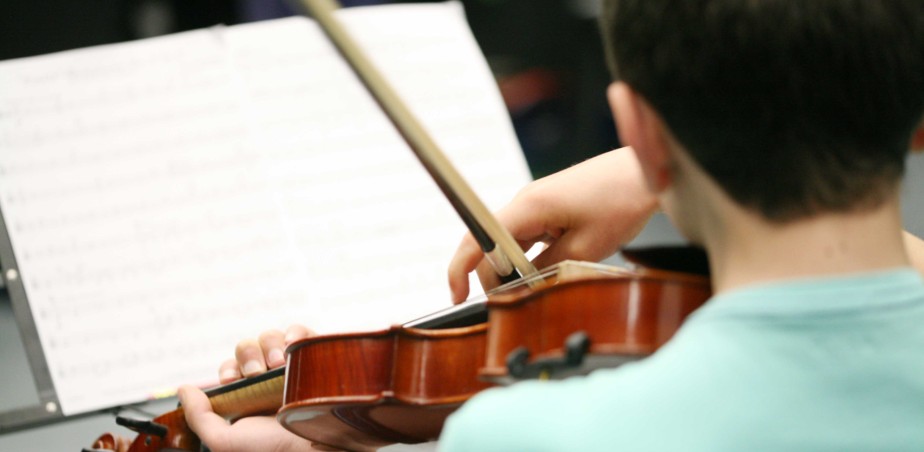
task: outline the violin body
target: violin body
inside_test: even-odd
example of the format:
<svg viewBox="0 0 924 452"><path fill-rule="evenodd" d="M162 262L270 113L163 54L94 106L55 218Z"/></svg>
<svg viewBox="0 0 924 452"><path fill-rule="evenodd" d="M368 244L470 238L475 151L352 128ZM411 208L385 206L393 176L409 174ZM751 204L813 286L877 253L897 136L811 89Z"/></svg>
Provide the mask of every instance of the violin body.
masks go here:
<svg viewBox="0 0 924 452"><path fill-rule="evenodd" d="M499 383L507 383L517 379L541 376L560 377L585 373L596 368L612 367L650 355L673 336L687 316L704 303L712 295L708 277L684 273L648 269L628 270L591 263L565 261L543 272L539 277L543 281L538 289L522 286L488 297L488 335L485 364L480 371L480 378ZM580 362L566 363L569 338L581 334L586 341ZM511 368L517 360L513 353L520 353L520 364L533 369L521 369L522 375L510 375Z"/></svg>
<svg viewBox="0 0 924 452"><path fill-rule="evenodd" d="M396 326L388 330L370 333L321 336L301 340L289 346L284 402L276 417L282 425L293 432L316 443L347 450L373 450L392 443L418 443L437 439L447 416L470 397L489 385L477 379L477 371L483 362L486 339L486 324L440 329L419 329Z"/></svg>
<svg viewBox="0 0 924 452"><path fill-rule="evenodd" d="M447 416L471 396L492 384L503 384L544 372L557 378L621 364L650 355L671 338L688 315L711 297L711 286L706 276L648 269L630 270L597 264L565 261L535 277L512 283L487 296L488 321L467 326L432 329L397 327L373 333L321 336L302 340L289 346L284 403L276 418L291 432L318 443L347 450L373 450L393 443L415 443L437 439ZM570 336L580 332L589 342L580 362L559 364L570 352L566 345ZM524 366L539 369L531 375L511 375L511 355L527 350Z"/></svg>

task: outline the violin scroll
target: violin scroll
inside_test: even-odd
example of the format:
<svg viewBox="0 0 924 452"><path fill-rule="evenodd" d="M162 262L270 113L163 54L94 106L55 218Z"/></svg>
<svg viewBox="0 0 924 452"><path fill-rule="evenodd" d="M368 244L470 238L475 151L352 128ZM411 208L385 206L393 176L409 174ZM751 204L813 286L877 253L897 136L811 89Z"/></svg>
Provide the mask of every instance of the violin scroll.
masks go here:
<svg viewBox="0 0 924 452"><path fill-rule="evenodd" d="M91 449L82 449L86 452L112 451L117 452L154 452L163 450L197 452L201 449L201 442L188 426L182 409L180 408L157 417L150 421L138 420L121 417L117 417L117 423L138 433L138 435L133 441L110 433L103 434L95 441Z"/></svg>
<svg viewBox="0 0 924 452"><path fill-rule="evenodd" d="M153 452L164 450L198 452L201 447L201 441L186 423L185 413L181 407L148 421L118 417L116 423L138 433L137 437L130 441L109 433L103 434L97 439L92 448L84 451ZM248 416L272 414L281 406L284 381L284 368L277 368L256 376L211 389L206 392L214 412L227 420L232 421Z"/></svg>

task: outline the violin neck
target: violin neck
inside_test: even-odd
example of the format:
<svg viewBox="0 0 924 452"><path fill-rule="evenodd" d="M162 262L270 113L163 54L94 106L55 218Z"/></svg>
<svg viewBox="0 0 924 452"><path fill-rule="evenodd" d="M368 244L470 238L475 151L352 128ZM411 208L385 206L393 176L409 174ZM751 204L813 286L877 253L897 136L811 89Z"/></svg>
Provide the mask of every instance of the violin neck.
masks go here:
<svg viewBox="0 0 924 452"><path fill-rule="evenodd" d="M285 377L285 368L277 368L255 377L245 379L211 389L206 392L214 411L229 421L233 421L244 417L265 414L273 414L282 406Z"/></svg>

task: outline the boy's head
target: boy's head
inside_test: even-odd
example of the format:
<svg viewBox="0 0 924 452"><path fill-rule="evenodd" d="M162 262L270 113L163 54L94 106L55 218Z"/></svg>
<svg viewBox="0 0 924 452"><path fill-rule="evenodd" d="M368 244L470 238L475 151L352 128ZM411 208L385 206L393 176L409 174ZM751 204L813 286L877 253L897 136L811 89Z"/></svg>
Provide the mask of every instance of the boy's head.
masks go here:
<svg viewBox="0 0 924 452"><path fill-rule="evenodd" d="M924 0L606 0L601 28L613 74L647 101L694 160L734 201L773 222L785 222L824 212L845 212L874 207L892 195L901 177L912 134L924 116Z"/></svg>

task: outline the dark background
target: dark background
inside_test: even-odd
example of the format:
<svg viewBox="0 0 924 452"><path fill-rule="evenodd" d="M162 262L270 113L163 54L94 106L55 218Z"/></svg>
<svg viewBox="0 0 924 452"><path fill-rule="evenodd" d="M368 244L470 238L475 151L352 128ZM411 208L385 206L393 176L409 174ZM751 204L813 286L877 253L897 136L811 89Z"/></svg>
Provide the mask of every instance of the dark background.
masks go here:
<svg viewBox="0 0 924 452"><path fill-rule="evenodd" d="M469 23L497 79L528 162L536 178L618 146L604 94L608 82L594 16L595 0L462 0ZM121 42L223 24L233 24L292 15L292 10L281 0L37 0L0 2L0 60L26 57L97 45ZM26 450L33 451L80 450L105 431L115 431L132 438L134 434L114 425L113 413L98 413L0 435L0 451ZM38 405L39 400L7 292L0 289L0 412ZM139 405L144 412L156 414L171 410L176 404L175 398ZM344 0L346 6L408 1Z"/></svg>
<svg viewBox="0 0 924 452"><path fill-rule="evenodd" d="M470 25L497 79L528 162L535 177L540 177L616 147L618 143L604 94L608 80L595 20L596 0L462 0ZM293 11L281 0L35 0L3 2L0 8L0 59L16 58L95 45L136 39L219 24L231 24L291 15ZM345 6L409 2L398 0L344 0Z"/></svg>

